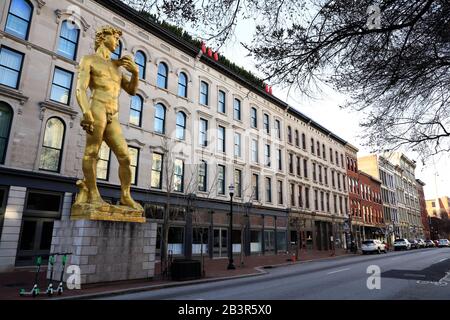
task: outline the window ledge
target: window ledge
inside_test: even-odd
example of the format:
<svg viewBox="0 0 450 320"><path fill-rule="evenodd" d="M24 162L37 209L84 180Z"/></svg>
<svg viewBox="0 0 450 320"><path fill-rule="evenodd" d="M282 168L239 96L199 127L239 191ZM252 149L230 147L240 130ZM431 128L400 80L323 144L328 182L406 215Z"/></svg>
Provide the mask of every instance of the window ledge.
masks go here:
<svg viewBox="0 0 450 320"><path fill-rule="evenodd" d="M24 105L29 99L29 97L24 95L22 91L2 85L0 85L0 94L5 96L19 101L20 103L20 105Z"/></svg>
<svg viewBox="0 0 450 320"><path fill-rule="evenodd" d="M60 103L52 101L46 100L47 101L40 102L39 105L41 109L41 121L43 118L43 113L48 109L55 111L64 113L70 116L72 120L77 116L79 112L75 110L71 107L67 105Z"/></svg>

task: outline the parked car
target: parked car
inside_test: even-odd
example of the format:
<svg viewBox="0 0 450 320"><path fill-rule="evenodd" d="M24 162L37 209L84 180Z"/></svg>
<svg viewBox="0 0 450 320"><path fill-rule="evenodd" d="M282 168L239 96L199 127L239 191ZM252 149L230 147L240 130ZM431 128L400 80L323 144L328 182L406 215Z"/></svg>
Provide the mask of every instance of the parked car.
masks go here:
<svg viewBox="0 0 450 320"><path fill-rule="evenodd" d="M436 246L434 242L431 240L426 240L425 243L427 248L431 247L435 247Z"/></svg>
<svg viewBox="0 0 450 320"><path fill-rule="evenodd" d="M426 248L426 244L424 240L422 239L418 239L419 248Z"/></svg>
<svg viewBox="0 0 450 320"><path fill-rule="evenodd" d="M394 242L394 249L395 251L402 250L410 250L411 248L411 244L407 239L403 239L399 238L401 239L396 239Z"/></svg>
<svg viewBox="0 0 450 320"><path fill-rule="evenodd" d="M372 253L378 253L378 254L382 252L387 253L387 249L385 244L378 240L374 240L370 239L371 240L366 240L362 242L362 248L361 246L362 252L363 254Z"/></svg>
<svg viewBox="0 0 450 320"><path fill-rule="evenodd" d="M438 247L450 247L450 241L447 239L439 239L439 243Z"/></svg>
<svg viewBox="0 0 450 320"><path fill-rule="evenodd" d="M417 240L411 239L409 240L407 241L409 241L411 245L411 249L417 249L419 248L419 244Z"/></svg>
<svg viewBox="0 0 450 320"><path fill-rule="evenodd" d="M439 240L433 240L435 244L436 248L439 244Z"/></svg>

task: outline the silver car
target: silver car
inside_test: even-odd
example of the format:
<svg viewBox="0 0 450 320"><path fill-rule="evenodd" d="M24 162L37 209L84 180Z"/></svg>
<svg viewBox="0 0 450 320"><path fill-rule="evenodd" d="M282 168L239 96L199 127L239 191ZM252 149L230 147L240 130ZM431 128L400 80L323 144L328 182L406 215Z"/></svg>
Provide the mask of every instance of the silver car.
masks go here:
<svg viewBox="0 0 450 320"><path fill-rule="evenodd" d="M362 242L362 248L361 246L362 252L363 254L372 253L380 253L382 252L387 253L387 250L385 244L378 240L366 240Z"/></svg>
<svg viewBox="0 0 450 320"><path fill-rule="evenodd" d="M447 239L439 239L439 243L438 246L439 248L444 247L450 247L450 241Z"/></svg>

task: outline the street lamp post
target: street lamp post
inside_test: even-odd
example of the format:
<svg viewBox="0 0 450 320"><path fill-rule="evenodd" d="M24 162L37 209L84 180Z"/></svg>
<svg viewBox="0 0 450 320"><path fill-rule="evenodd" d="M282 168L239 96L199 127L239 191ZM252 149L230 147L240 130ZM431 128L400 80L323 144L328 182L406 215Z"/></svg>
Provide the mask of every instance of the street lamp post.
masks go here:
<svg viewBox="0 0 450 320"><path fill-rule="evenodd" d="M232 240L233 216L233 203L234 189L234 185L230 185L229 187L230 201L230 213L229 226L228 245L229 263L227 269L228 270L234 270L235 268L234 264L233 263Z"/></svg>

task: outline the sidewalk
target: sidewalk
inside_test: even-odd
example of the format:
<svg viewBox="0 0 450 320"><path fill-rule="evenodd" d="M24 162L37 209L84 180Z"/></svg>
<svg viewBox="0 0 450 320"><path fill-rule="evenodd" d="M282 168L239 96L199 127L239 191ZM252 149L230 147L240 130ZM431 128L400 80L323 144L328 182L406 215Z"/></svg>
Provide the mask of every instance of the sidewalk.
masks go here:
<svg viewBox="0 0 450 320"><path fill-rule="evenodd" d="M340 256L354 256L354 254L348 254L343 250L336 250L336 256L332 256L332 251L305 251L301 250L299 256L299 261L292 263L290 255L285 254L244 257L244 263L240 266L240 256L234 256L235 270L227 270L228 259L224 258L214 259L205 258L205 277L198 280L180 282L163 279L160 276L160 265L158 262L155 267L155 279L146 279L82 285L82 290L69 290L64 287L64 293L61 298L73 297L86 298L91 295L110 295L116 293L121 293L142 291L159 289L167 287L189 285L188 284L216 281L231 278L251 276L255 276L265 273L260 267L272 267L323 259L331 259ZM41 290L41 295L35 298L29 297L19 297L19 290L23 288L30 290L34 281L35 273L35 268L20 268L13 272L5 273L0 273L0 300L4 300L19 299L24 300L29 299L56 299L61 297L55 295L51 298L45 296L45 291L48 283L45 278L46 272L46 268L41 268L39 280L39 286ZM54 286L59 284L56 280Z"/></svg>

